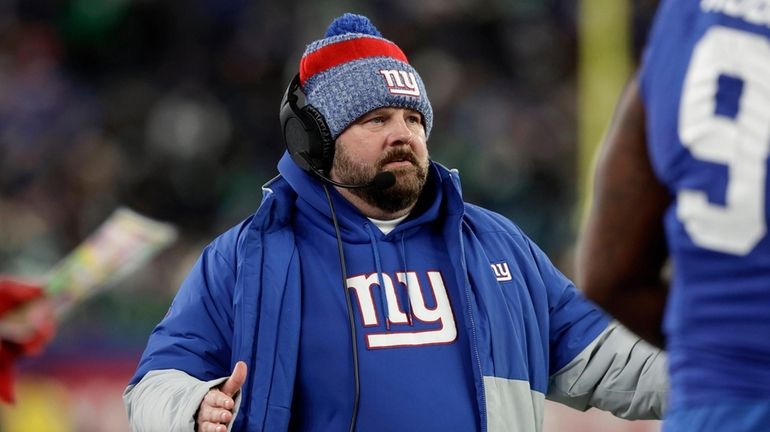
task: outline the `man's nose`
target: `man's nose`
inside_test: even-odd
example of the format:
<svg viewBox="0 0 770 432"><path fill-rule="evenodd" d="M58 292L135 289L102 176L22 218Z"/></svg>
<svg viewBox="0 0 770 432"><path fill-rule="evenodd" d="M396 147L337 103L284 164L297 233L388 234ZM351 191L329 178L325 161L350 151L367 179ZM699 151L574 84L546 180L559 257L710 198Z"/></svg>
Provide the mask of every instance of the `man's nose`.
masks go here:
<svg viewBox="0 0 770 432"><path fill-rule="evenodd" d="M396 116L396 118L391 122L388 139L388 143L391 145L399 145L410 144L414 136L414 132L409 127L406 121L402 116Z"/></svg>

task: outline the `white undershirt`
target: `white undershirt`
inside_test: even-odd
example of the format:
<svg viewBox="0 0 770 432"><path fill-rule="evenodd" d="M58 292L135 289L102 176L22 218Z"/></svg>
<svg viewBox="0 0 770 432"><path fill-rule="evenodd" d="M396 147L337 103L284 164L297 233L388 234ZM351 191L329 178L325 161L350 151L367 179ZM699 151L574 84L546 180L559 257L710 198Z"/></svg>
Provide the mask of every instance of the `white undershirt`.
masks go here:
<svg viewBox="0 0 770 432"><path fill-rule="evenodd" d="M402 221L409 215L408 213L401 217L395 219L389 220L380 220L372 218L368 218L371 222L375 224L384 234L388 234Z"/></svg>

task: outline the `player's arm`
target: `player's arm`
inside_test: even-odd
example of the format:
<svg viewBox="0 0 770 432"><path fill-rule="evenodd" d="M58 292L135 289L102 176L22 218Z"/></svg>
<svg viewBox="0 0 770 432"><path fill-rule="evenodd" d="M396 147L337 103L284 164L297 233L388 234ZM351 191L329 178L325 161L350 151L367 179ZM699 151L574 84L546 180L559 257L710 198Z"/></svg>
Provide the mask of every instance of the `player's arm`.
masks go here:
<svg viewBox="0 0 770 432"><path fill-rule="evenodd" d="M661 324L667 289L661 277L661 269L667 257L663 228L663 214L670 201L668 192L655 176L647 152L644 110L637 81L635 77L625 89L600 152L595 173L594 199L587 222L578 243L576 278L577 286L590 298L633 331L655 345L663 346Z"/></svg>

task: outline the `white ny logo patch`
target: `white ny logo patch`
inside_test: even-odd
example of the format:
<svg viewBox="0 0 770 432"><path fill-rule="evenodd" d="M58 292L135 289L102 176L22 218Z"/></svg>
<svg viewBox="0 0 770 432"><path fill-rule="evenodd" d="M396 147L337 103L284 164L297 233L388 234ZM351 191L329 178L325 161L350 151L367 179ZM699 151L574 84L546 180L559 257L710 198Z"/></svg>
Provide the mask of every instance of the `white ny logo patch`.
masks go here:
<svg viewBox="0 0 770 432"><path fill-rule="evenodd" d="M415 76L412 72L408 72L399 70L380 70L379 72L382 74L386 81L389 92L393 94L400 95L414 96L419 97L420 95L420 91Z"/></svg>
<svg viewBox="0 0 770 432"><path fill-rule="evenodd" d="M502 262L500 263L491 264L491 267L495 274L497 281L508 281L512 280L511 273L507 262Z"/></svg>

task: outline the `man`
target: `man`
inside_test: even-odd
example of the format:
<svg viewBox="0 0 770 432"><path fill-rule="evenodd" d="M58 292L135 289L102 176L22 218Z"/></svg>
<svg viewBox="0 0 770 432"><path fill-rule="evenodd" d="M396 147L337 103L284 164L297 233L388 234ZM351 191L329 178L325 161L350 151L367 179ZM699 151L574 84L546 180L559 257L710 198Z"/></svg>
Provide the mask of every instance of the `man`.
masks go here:
<svg viewBox="0 0 770 432"><path fill-rule="evenodd" d="M366 17L347 14L334 21L323 38L309 45L282 105L281 116L288 152L277 165L281 175L266 185L263 201L254 215L210 244L181 288L165 318L155 330L124 396L132 430L267 431L306 430L541 431L545 396L583 410L593 405L629 418L659 418L666 397L665 356L620 327L584 299L518 227L500 215L463 202L457 174L428 159L427 142L434 116L421 79L397 45L383 38ZM297 107L296 88L302 89L308 105Z"/></svg>
<svg viewBox="0 0 770 432"><path fill-rule="evenodd" d="M594 204L580 243L578 257L578 284L589 296L633 330L657 344L665 344L668 353L672 393L664 431L770 431L770 243L767 236L768 212L767 158L770 144L770 27L769 2L665 1L660 6L638 77L627 87L597 164ZM669 289L660 274L670 252L672 275Z"/></svg>

